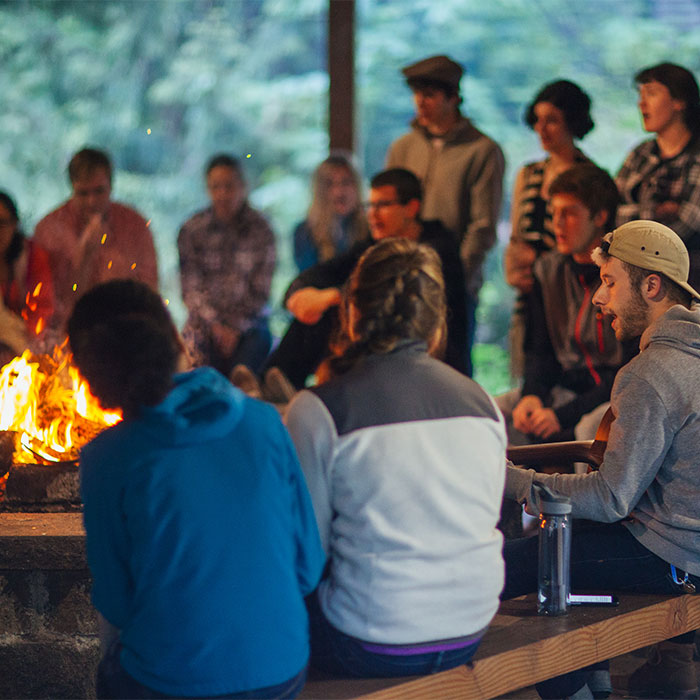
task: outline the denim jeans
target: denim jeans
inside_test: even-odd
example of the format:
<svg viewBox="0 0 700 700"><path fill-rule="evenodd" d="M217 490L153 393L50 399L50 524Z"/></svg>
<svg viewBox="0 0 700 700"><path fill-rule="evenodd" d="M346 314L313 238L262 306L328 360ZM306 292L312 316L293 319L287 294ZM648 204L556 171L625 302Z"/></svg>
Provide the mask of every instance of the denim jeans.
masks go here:
<svg viewBox="0 0 700 700"><path fill-rule="evenodd" d="M637 541L621 523L604 524L577 520L573 522L571 554L571 588L573 592L586 591L665 594L683 593L681 587L673 582L669 564L657 556ZM538 541L537 536L506 541L504 545L504 556L506 567L506 583L500 598L507 599L537 591ZM591 668L575 671L539 684L537 688L542 698L561 698L572 694L586 683ZM680 643L692 643L695 631L673 638ZM700 591L700 577L691 576L692 581Z"/></svg>
<svg viewBox="0 0 700 700"><path fill-rule="evenodd" d="M171 694L161 693L141 684L130 676L122 667L120 661L121 644L116 639L107 650L98 667L96 689L98 698L119 700L132 699L156 699L173 698ZM301 691L306 680L307 670L305 666L296 676L278 685L248 690L214 697L218 699L241 699L245 698L260 699L284 700L296 697Z"/></svg>
<svg viewBox="0 0 700 700"><path fill-rule="evenodd" d="M449 669L469 662L478 648L480 638L467 646L457 649L405 655L396 655L373 652L366 648L369 644L345 634L330 624L321 610L316 592L306 598L310 621L311 641L311 666L336 675L347 677L395 677L415 675L426 675Z"/></svg>

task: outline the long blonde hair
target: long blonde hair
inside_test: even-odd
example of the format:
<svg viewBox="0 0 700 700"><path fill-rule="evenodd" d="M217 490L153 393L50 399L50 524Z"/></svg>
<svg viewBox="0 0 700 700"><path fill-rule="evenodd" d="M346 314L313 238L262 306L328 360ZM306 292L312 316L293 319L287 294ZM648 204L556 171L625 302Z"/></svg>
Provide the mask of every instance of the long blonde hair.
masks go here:
<svg viewBox="0 0 700 700"><path fill-rule="evenodd" d="M364 239L368 234L368 230L366 220L360 204L362 190L360 176L352 164L350 158L342 154L332 154L321 163L314 172L312 180L312 200L307 214L307 218L313 242L318 251L318 257L320 261L328 260L336 254L336 244L333 237L333 226L334 214L329 197L330 180L333 170L344 169L351 177L354 183L357 194L358 205L351 215L351 229L353 236L353 241Z"/></svg>

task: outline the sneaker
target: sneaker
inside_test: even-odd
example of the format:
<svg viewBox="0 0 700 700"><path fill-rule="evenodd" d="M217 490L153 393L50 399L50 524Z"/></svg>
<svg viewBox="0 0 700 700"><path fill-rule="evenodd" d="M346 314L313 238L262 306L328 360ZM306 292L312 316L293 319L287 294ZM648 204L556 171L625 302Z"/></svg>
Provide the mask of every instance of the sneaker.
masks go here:
<svg viewBox="0 0 700 700"><path fill-rule="evenodd" d="M253 398L262 399L262 389L259 381L247 366L238 363L232 370L229 378L232 384L249 396Z"/></svg>
<svg viewBox="0 0 700 700"><path fill-rule="evenodd" d="M566 700L594 700L594 695L591 690L588 684L584 684L581 688L567 698Z"/></svg>
<svg viewBox="0 0 700 700"><path fill-rule="evenodd" d="M631 674L628 680L628 690L631 695L638 697L671 698L678 700L690 700L698 698L698 682L695 665L693 659L694 644L678 644L667 640L652 647L648 660L639 668Z"/></svg>
<svg viewBox="0 0 700 700"><path fill-rule="evenodd" d="M263 396L266 401L279 404L285 404L289 402L297 392L295 388L286 375L277 367L273 366L267 370L264 377L263 390Z"/></svg>
<svg viewBox="0 0 700 700"><path fill-rule="evenodd" d="M603 669L597 669L592 671L588 681L588 685L594 698L597 700L603 700L611 695L613 690L612 685L611 678L609 670Z"/></svg>

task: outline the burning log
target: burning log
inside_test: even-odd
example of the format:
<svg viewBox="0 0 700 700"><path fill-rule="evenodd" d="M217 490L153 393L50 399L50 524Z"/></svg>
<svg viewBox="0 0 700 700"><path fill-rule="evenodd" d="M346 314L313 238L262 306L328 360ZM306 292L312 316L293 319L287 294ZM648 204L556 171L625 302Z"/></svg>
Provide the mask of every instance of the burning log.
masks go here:
<svg viewBox="0 0 700 700"><path fill-rule="evenodd" d="M74 509L80 505L77 462L80 448L107 427L121 420L121 414L104 412L75 367L70 365L71 355L56 347L52 355L33 356L27 351L4 366L0 371L0 501L4 499L2 508L6 510L35 510L34 504L41 510Z"/></svg>
<svg viewBox="0 0 700 700"><path fill-rule="evenodd" d="M56 347L52 355L33 356L27 351L4 366L0 372L0 430L13 431L20 437L15 443L14 463L40 462L45 463L76 460L81 447L106 427L121 420L121 414L103 411L75 367L70 365L71 355Z"/></svg>
<svg viewBox="0 0 700 700"><path fill-rule="evenodd" d="M15 439L13 433L4 431L0 432L0 501L3 498L7 479L10 468L12 464L13 455L15 450Z"/></svg>
<svg viewBox="0 0 700 700"><path fill-rule="evenodd" d="M78 465L74 462L60 462L51 465L28 464L13 465L8 476L2 510L17 512L47 512L79 510L81 506Z"/></svg>

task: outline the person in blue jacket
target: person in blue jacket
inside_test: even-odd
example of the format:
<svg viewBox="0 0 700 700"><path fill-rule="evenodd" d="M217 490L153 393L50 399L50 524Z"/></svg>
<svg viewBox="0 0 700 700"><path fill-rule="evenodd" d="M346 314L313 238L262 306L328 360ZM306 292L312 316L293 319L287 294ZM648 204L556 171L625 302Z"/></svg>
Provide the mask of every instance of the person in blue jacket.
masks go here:
<svg viewBox="0 0 700 700"><path fill-rule="evenodd" d="M104 408L121 408L125 420L99 434L81 452L81 479L88 561L93 578L92 600L102 619L103 656L97 678L98 698L212 697L295 697L303 686L309 654L308 621L303 598L317 585L325 561L311 503L292 443L273 406L246 397L211 367L178 373L184 363L180 339L160 297L142 283L118 279L96 287L78 301L68 325L74 361Z"/></svg>

